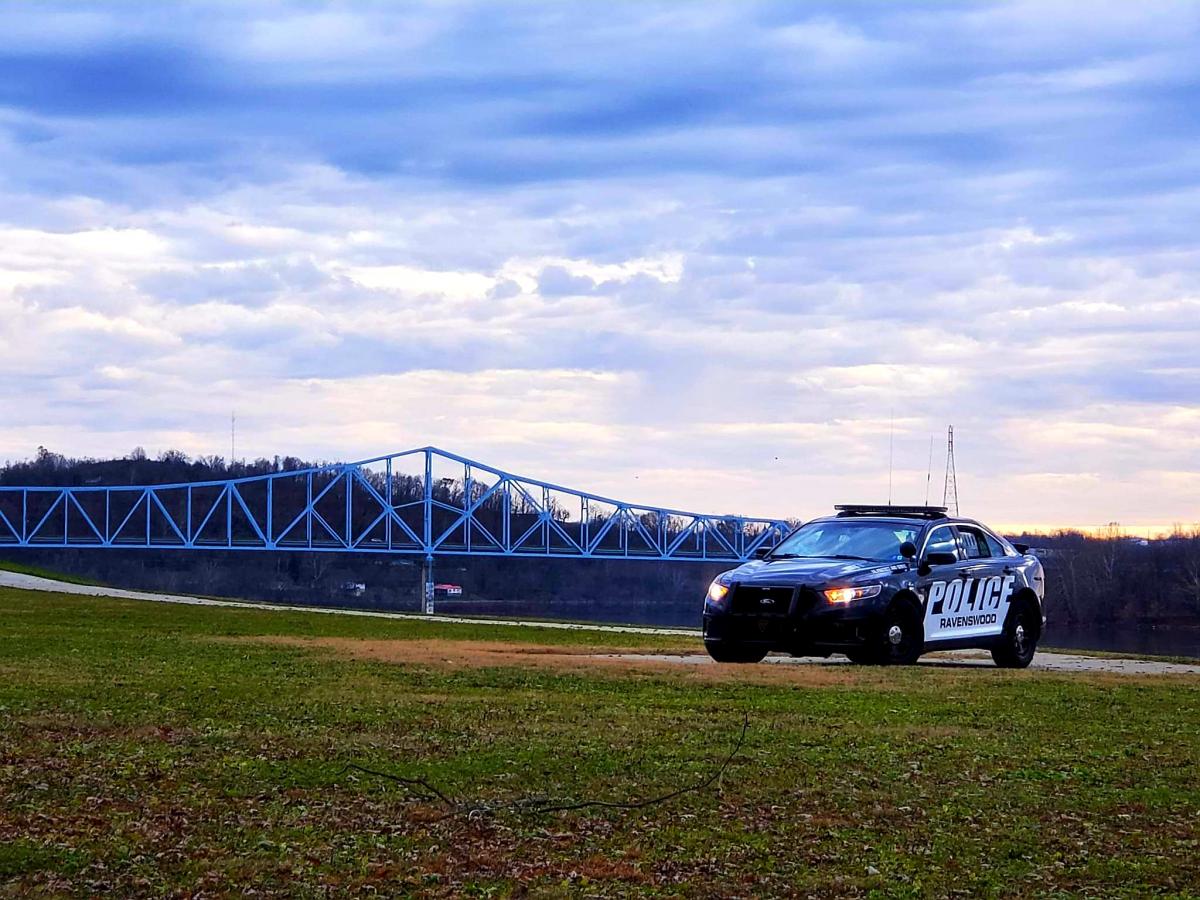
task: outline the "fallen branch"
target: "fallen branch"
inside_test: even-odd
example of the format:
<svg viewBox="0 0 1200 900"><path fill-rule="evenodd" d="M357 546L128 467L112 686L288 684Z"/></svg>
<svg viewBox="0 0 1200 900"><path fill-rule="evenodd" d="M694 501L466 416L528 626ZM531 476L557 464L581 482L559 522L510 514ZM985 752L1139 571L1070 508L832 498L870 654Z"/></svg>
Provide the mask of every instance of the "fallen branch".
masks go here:
<svg viewBox="0 0 1200 900"><path fill-rule="evenodd" d="M447 805L454 806L454 802L435 786L423 778L412 778L372 769L352 762L347 764L333 777L337 778L349 771L356 771L366 774L394 781L410 788L419 787L427 792L427 796L419 799L436 799Z"/></svg>
<svg viewBox="0 0 1200 900"><path fill-rule="evenodd" d="M615 801L592 799L557 803L546 797L527 797L499 803L458 803L426 779L409 777L370 768L354 763L348 763L337 773L337 777L351 770L393 781L411 789L418 788L426 793L418 799L435 800L448 807L447 813L436 821L459 815L489 814L504 809L537 813L564 812L595 808L622 810L637 810L664 803L687 794L702 791L719 781L743 746L748 729L749 718L746 712L736 744L717 769L700 781L657 796L637 801Z"/></svg>

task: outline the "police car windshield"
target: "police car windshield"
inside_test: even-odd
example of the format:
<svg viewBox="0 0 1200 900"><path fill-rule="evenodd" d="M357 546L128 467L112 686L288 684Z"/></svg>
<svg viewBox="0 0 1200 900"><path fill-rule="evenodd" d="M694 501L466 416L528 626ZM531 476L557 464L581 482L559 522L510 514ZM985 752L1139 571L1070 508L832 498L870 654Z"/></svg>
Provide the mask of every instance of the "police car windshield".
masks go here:
<svg viewBox="0 0 1200 900"><path fill-rule="evenodd" d="M843 558L890 562L901 560L900 545L907 541L916 542L919 526L862 519L845 519L813 522L805 525L786 539L772 551L769 558Z"/></svg>

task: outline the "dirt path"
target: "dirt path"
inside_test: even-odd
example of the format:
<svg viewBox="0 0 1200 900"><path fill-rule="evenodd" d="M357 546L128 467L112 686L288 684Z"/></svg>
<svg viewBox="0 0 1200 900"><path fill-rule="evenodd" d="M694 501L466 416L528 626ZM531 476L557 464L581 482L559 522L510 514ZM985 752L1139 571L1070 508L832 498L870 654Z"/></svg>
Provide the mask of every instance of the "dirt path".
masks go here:
<svg viewBox="0 0 1200 900"><path fill-rule="evenodd" d="M1189 664L1150 660L1086 656L1052 652L1038 652L1029 668L1038 670L1062 672L1072 671L1144 675L1200 675L1200 664ZM994 665L989 654L977 651L953 651L930 654L921 658L920 665L939 667L990 667ZM642 660L684 666L716 666L708 656L696 655L634 654L603 654L604 657L620 658L630 662ZM827 659L769 656L763 663L781 667L806 666L835 666L849 663L844 657L836 656Z"/></svg>
<svg viewBox="0 0 1200 900"><path fill-rule="evenodd" d="M631 649L598 654L595 648L582 645L549 645L500 641L375 639L324 637L313 638L271 635L216 638L222 642L295 647L329 653L339 657L396 664L458 669L488 667L527 667L569 673L637 675L664 675L702 682L728 682L733 672L730 666L678 665L679 660L692 660L692 656L647 654ZM817 667L743 666L736 673L737 681L759 683L788 683L806 686L821 686L861 683L864 670L846 666Z"/></svg>
<svg viewBox="0 0 1200 900"><path fill-rule="evenodd" d="M887 668L851 666L841 655L825 659L770 656L760 665L718 665L700 650L693 654L662 654L619 648L599 653L593 647L492 641L376 639L283 636L273 635L218 638L222 641L290 646L328 652L337 656L397 664L431 666L440 668L527 667L573 672L605 670L624 673L670 673L693 680L723 682L736 678L739 682L788 683L811 686L888 681ZM1200 666L1143 660L1100 658L1057 653L1038 653L1031 668L1042 671L1118 675L1200 675ZM989 655L975 651L956 651L931 654L922 659L920 666L938 669L994 668Z"/></svg>

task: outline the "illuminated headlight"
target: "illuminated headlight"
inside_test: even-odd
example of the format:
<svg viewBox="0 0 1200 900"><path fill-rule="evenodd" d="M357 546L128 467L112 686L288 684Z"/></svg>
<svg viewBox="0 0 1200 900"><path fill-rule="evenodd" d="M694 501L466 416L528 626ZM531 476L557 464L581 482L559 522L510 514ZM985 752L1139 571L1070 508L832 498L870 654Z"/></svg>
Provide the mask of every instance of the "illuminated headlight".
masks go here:
<svg viewBox="0 0 1200 900"><path fill-rule="evenodd" d="M713 580L708 590L706 598L708 602L720 606L728 595L730 590L730 579L728 573L724 573Z"/></svg>
<svg viewBox="0 0 1200 900"><path fill-rule="evenodd" d="M824 594L828 601L834 603L848 603L877 596L882 588L882 584L873 584L863 586L838 588L825 590Z"/></svg>

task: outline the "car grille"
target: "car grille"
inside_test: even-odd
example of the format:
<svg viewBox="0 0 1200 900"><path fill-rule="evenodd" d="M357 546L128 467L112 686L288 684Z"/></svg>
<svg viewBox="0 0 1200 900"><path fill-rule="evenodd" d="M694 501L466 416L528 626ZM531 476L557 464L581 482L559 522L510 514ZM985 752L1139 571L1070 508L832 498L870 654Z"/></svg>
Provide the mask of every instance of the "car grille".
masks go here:
<svg viewBox="0 0 1200 900"><path fill-rule="evenodd" d="M802 617L809 613L821 598L815 589L806 586L800 589L797 596L795 606L795 612L798 617Z"/></svg>
<svg viewBox="0 0 1200 900"><path fill-rule="evenodd" d="M731 610L735 613L761 616L777 615L784 616L789 613L795 589L791 587L786 587L747 585L737 585L733 593Z"/></svg>

